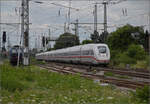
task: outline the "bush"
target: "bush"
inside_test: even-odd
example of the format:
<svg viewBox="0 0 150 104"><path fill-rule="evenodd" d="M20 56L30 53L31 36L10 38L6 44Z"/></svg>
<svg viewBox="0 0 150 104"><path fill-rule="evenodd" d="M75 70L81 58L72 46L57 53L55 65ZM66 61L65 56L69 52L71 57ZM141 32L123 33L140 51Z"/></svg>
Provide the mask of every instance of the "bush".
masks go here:
<svg viewBox="0 0 150 104"><path fill-rule="evenodd" d="M142 68L147 69L148 69L148 65L149 66L145 60L143 61L137 61L137 63L131 67L135 68L139 68L144 69Z"/></svg>
<svg viewBox="0 0 150 104"><path fill-rule="evenodd" d="M150 86L143 86L145 87L136 89L136 93L135 91L134 96L136 98L141 102L146 102L148 104L150 95L148 94L150 94L149 87Z"/></svg>
<svg viewBox="0 0 150 104"><path fill-rule="evenodd" d="M135 64L136 62L136 60L134 58L130 57L124 52L125 53L120 53L118 56L118 60L120 63L129 64Z"/></svg>
<svg viewBox="0 0 150 104"><path fill-rule="evenodd" d="M121 53L117 50L110 50L111 56L111 63L112 65L116 65L120 63L118 60L118 54Z"/></svg>
<svg viewBox="0 0 150 104"><path fill-rule="evenodd" d="M141 60L145 59L146 55L146 54L143 48L142 49L139 45L135 45L134 44L130 45L127 51L127 54L128 56L137 60Z"/></svg>
<svg viewBox="0 0 150 104"><path fill-rule="evenodd" d="M113 60L114 65L118 65L123 64L124 67L126 63L127 64L135 64L136 62L136 60L128 56L126 52L122 53L117 53L117 55L113 58L112 62Z"/></svg>
<svg viewBox="0 0 150 104"><path fill-rule="evenodd" d="M149 62L149 58L146 57L146 54L144 50L141 46L132 44L133 45L130 45L126 52L122 52L119 50L111 50L111 61L113 65L117 65L126 66L126 64L131 64L133 65L137 63L138 61L138 66L140 66L140 68L144 68L148 66ZM139 62L140 59L140 64Z"/></svg>

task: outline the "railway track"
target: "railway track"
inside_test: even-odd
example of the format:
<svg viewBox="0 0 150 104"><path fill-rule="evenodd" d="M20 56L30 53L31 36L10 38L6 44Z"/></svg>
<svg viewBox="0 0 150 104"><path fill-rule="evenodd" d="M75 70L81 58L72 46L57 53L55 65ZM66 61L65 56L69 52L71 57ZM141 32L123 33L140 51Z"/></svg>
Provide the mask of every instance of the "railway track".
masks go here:
<svg viewBox="0 0 150 104"><path fill-rule="evenodd" d="M144 78L145 79L150 79L150 71L149 70L141 69L137 69L137 71L133 69L121 69L117 68L113 69L115 68L102 67L98 67L92 66L91 70L90 68L89 70L89 66L81 65L68 64L60 63L52 63L52 64L60 66L67 66L77 68L84 70L88 70L86 71L90 70L89 71L93 70L100 71L111 72L115 74L124 75L132 77Z"/></svg>
<svg viewBox="0 0 150 104"><path fill-rule="evenodd" d="M92 79L98 79L100 82L112 84L122 87L130 88L133 89L145 86L145 85L149 85L149 82L137 81L136 82L132 80L122 79L115 78L111 77L107 77L103 75L100 75L96 73L95 74L84 71L80 69L78 69L74 67L59 65L52 63L54 64L50 64L38 65L39 67L44 68L50 71L62 73L67 74L74 74L72 75L80 73L80 76L83 77L89 78Z"/></svg>

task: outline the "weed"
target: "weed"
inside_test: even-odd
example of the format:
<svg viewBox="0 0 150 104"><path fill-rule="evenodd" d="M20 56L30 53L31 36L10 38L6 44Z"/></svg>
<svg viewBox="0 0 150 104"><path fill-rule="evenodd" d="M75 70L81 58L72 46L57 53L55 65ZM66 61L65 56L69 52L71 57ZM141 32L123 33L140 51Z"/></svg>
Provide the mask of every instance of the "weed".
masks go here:
<svg viewBox="0 0 150 104"><path fill-rule="evenodd" d="M149 93L150 95L149 86L143 86L145 87L136 89L136 91L135 95L140 101L141 102L147 102L148 104L150 96Z"/></svg>
<svg viewBox="0 0 150 104"><path fill-rule="evenodd" d="M114 73L110 72L105 72L105 76L113 76L111 77L115 76Z"/></svg>

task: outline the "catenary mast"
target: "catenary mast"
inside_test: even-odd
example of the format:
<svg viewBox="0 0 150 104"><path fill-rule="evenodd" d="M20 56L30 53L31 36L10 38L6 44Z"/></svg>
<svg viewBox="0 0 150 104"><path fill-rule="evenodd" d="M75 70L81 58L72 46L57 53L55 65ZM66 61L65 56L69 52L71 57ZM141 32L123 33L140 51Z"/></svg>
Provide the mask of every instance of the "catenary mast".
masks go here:
<svg viewBox="0 0 150 104"><path fill-rule="evenodd" d="M24 51L23 58L23 64L25 65L29 65L29 0L22 0L22 6L21 21L21 34L23 37L23 47Z"/></svg>

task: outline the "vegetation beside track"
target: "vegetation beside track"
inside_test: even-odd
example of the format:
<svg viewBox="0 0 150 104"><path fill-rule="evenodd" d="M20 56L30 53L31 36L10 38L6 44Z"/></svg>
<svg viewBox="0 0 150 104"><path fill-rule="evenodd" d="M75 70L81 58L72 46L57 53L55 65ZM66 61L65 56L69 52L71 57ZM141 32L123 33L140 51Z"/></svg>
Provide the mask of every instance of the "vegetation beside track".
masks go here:
<svg viewBox="0 0 150 104"><path fill-rule="evenodd" d="M146 42L145 38L147 34L144 30L143 28L137 26L135 27L131 25L128 24L124 26L119 28L115 31L111 33L110 34L108 38L107 43L109 46L111 53L111 65L117 67L124 68L128 66L128 67L136 69L136 68L149 69L150 69L150 64L149 66L150 58L150 57L147 50L145 40ZM136 38L132 35L135 33L136 33L140 34L137 36L140 38Z"/></svg>
<svg viewBox="0 0 150 104"><path fill-rule="evenodd" d="M126 79L131 79L131 78L125 75L121 75L115 74L111 72L105 72L104 75L107 76L119 78Z"/></svg>
<svg viewBox="0 0 150 104"><path fill-rule="evenodd" d="M38 67L34 66L22 67L15 67L11 66L8 64L2 64L4 65L0 65L1 77L1 96L0 103L5 104L11 103L20 104L38 104L36 103L45 104L88 104L86 103L95 104L100 104L98 103L107 104L109 103L114 104L141 104L141 102L143 102L142 104L147 104L147 103L144 96L142 100L134 100L136 99L140 99L140 96L143 95L143 92L139 90L140 94L132 93L124 91L120 91L120 90L113 86L101 86L97 83L95 83L91 80L83 78L82 78L78 75L64 75L46 71L48 70L43 70ZM144 92L145 94L145 90L143 90ZM134 96L138 96L137 98Z"/></svg>

